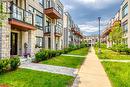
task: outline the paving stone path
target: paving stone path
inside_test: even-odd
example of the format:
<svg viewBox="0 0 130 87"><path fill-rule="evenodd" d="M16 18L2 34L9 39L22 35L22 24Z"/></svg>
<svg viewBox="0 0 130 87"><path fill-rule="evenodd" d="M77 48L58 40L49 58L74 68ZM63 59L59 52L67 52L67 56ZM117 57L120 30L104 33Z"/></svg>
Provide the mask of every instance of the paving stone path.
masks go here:
<svg viewBox="0 0 130 87"><path fill-rule="evenodd" d="M97 57L93 48L91 48L91 52L89 52L85 61L81 67L81 68L78 73L78 77L77 75L74 85L72 87L112 87L107 75L101 63L100 62L100 61ZM77 86L77 82L79 82L78 85L79 86Z"/></svg>
<svg viewBox="0 0 130 87"><path fill-rule="evenodd" d="M107 59L100 59L101 62L121 62L126 63L130 63L130 60L119 60Z"/></svg>
<svg viewBox="0 0 130 87"><path fill-rule="evenodd" d="M76 77L78 70L78 69L71 68L58 66L49 65L43 64L29 63L24 63L19 67L21 68L30 69L39 71L43 71L53 73L66 75Z"/></svg>

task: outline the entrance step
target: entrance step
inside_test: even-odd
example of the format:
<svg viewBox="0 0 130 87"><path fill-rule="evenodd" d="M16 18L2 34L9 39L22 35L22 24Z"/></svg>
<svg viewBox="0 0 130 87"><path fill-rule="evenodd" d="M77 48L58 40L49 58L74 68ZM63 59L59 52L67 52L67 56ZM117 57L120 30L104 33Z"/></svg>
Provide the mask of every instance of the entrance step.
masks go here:
<svg viewBox="0 0 130 87"><path fill-rule="evenodd" d="M31 63L32 61L32 59L30 58L25 58L21 57L20 60L21 64Z"/></svg>

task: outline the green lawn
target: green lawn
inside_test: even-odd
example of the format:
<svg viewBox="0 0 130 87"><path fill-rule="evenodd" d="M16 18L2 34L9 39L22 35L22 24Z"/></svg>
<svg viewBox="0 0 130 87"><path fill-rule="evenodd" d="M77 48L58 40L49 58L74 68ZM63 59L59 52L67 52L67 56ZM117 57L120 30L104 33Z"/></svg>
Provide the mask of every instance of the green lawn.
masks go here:
<svg viewBox="0 0 130 87"><path fill-rule="evenodd" d="M10 72L0 75L0 85L5 84L9 86L10 87L66 87L72 85L74 78L70 76L67 76L55 74L44 72L36 71L25 69L18 69L18 70Z"/></svg>
<svg viewBox="0 0 130 87"><path fill-rule="evenodd" d="M102 49L101 52L102 52L101 55L98 55L98 49L96 48L95 47L96 53L100 59L109 59L122 60L130 60L130 55L124 55L117 52L115 52L111 50L106 49Z"/></svg>
<svg viewBox="0 0 130 87"><path fill-rule="evenodd" d="M59 56L45 61L40 62L43 64L54 65L59 66L63 66L73 68L79 68L83 62L85 58L86 57L72 57L68 56L70 57L66 56Z"/></svg>
<svg viewBox="0 0 130 87"><path fill-rule="evenodd" d="M108 62L104 62L102 63L105 69L105 70L107 73L112 83L113 87L130 87L130 63L114 63Z"/></svg>
<svg viewBox="0 0 130 87"><path fill-rule="evenodd" d="M54 65L59 66L63 66L73 68L79 68L82 64L85 58L86 57L78 57L64 56L57 56L59 57L55 57L51 59L40 62L43 64ZM70 52L69 54L77 55L81 55L79 54L83 55L87 55L88 51L88 48L84 48L82 49Z"/></svg>
<svg viewBox="0 0 130 87"><path fill-rule="evenodd" d="M77 55L86 56L89 49L85 48L81 48L83 49L73 51L67 54Z"/></svg>

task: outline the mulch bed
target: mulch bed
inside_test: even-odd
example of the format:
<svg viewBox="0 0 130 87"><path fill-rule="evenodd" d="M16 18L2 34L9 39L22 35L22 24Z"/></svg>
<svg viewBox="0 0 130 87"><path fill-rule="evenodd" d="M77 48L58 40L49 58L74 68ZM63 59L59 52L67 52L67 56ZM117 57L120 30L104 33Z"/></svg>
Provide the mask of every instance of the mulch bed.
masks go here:
<svg viewBox="0 0 130 87"><path fill-rule="evenodd" d="M0 87L10 87L8 85L4 84L0 84Z"/></svg>

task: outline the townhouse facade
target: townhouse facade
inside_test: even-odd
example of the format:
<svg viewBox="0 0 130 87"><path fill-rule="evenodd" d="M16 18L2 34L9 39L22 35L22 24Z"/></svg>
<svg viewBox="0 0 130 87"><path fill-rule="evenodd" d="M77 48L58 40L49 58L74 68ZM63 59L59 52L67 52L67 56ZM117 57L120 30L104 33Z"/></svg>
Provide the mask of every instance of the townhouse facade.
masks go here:
<svg viewBox="0 0 130 87"><path fill-rule="evenodd" d="M83 36L82 32L81 32L79 27L76 25L72 19L71 15L67 12L64 12L64 18L63 16L64 23L63 27L64 25L64 32L63 30L64 34L63 32L64 36L63 34L63 40L64 48L69 47L69 45L80 45L81 41L83 37Z"/></svg>
<svg viewBox="0 0 130 87"><path fill-rule="evenodd" d="M102 43L106 43L107 45L107 47L111 47L113 43L112 42L110 39L110 34L112 31L112 29L117 22L119 22L121 25L120 18L120 11L118 11L115 16L114 18L110 19L110 20L107 25L105 30L102 32L101 37L101 41Z"/></svg>
<svg viewBox="0 0 130 87"><path fill-rule="evenodd" d="M121 24L120 25L122 28L123 33L122 37L123 39L121 43L129 45L128 46L129 49L130 47L130 1L128 0L124 0L121 5L119 10L116 14L115 17L110 20L106 28L102 33L102 42L106 43L107 45L107 47L111 47L113 43L109 40L110 32L112 32L112 28L117 22Z"/></svg>
<svg viewBox="0 0 130 87"><path fill-rule="evenodd" d="M125 34L123 34L124 42L124 43L128 45L129 49L130 47L130 0L124 0L120 8L121 12L120 10L120 15L121 25L123 29L123 33Z"/></svg>
<svg viewBox="0 0 130 87"><path fill-rule="evenodd" d="M64 32L64 22L68 22L66 21L64 21L64 7L62 3L58 0L2 0L2 4L3 8L4 8L2 12L6 13L6 17L4 21L3 19L2 25L0 31L0 58L8 58L12 56L18 55L19 56L31 56L31 57L35 55L35 53L41 49L60 50L66 47L69 47L64 43L70 44L70 31L72 27L72 25L71 23L69 24L70 28L67 27L68 31L66 31L69 35L67 36ZM80 36L81 38L81 35L79 35L78 38L76 36L76 40L80 40L79 37ZM65 40L66 36L65 38L66 35L68 40Z"/></svg>
<svg viewBox="0 0 130 87"><path fill-rule="evenodd" d="M5 25L2 26L1 33L2 36L1 37L0 57L2 58L9 57L15 55L24 56L28 54L28 55L33 56L37 49L36 50L36 45L40 47L44 46L43 45L42 43L43 39L43 26L44 28L43 21L43 2L40 0L12 0L8 1L8 0L4 2L3 2L7 12L9 13L8 16L4 22L5 22Z"/></svg>
<svg viewBox="0 0 130 87"><path fill-rule="evenodd" d="M45 0L44 5L45 5L44 8L45 6L44 12L45 16L44 14L44 20L45 28L44 35L45 37L44 36L45 40L45 49L59 50L62 49L62 45L63 41L62 42L63 27L63 8L64 8L62 3L58 0Z"/></svg>

